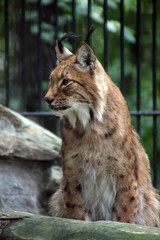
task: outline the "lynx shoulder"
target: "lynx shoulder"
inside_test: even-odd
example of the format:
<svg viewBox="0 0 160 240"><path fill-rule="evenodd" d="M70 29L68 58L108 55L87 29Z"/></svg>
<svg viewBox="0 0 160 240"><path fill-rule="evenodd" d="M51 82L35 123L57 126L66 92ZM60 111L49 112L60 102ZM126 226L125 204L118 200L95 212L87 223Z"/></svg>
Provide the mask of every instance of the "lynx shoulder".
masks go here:
<svg viewBox="0 0 160 240"><path fill-rule="evenodd" d="M126 102L121 93L106 73L90 47L84 42L81 43L75 56L57 40L56 49L59 63L55 69L51 72L50 79L49 89L44 99L56 116L63 117L62 167L63 171L63 180L60 188L51 199L51 211L54 216L85 220L109 220L153 226L159 226L159 203L157 194L151 183L149 161L147 156L139 140L138 136L132 128L130 116Z"/></svg>

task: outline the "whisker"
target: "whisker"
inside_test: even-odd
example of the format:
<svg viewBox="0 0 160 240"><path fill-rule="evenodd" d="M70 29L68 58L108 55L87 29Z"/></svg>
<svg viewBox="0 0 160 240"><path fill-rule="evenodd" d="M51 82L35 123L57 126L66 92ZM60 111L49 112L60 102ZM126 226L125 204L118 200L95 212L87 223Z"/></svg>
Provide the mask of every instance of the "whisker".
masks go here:
<svg viewBox="0 0 160 240"><path fill-rule="evenodd" d="M44 68L45 72L49 75L50 75L53 69L49 64L46 64Z"/></svg>

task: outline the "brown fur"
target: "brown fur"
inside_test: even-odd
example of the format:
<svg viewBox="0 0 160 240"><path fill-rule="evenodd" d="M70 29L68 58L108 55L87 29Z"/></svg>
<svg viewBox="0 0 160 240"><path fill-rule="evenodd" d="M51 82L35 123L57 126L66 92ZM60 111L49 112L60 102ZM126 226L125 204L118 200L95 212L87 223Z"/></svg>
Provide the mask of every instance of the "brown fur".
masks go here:
<svg viewBox="0 0 160 240"><path fill-rule="evenodd" d="M119 90L114 84L106 73L89 46L82 41L75 57L64 46L61 53L57 45L57 54L60 62L50 76L50 86L45 98L49 105L56 115L63 117L63 131L62 158L63 178L61 187L51 200L51 211L54 216L64 217L85 220L110 220L154 226L159 226L159 203L157 194L151 183L149 161L147 156L141 144L138 136L132 128L130 116L126 102Z"/></svg>

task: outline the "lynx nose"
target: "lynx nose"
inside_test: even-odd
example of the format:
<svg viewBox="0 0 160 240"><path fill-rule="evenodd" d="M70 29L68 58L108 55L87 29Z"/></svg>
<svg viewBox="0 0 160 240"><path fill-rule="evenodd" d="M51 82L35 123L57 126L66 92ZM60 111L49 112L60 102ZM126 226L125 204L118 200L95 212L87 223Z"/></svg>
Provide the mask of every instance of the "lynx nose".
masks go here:
<svg viewBox="0 0 160 240"><path fill-rule="evenodd" d="M49 104L47 105L51 105L51 104L53 101L53 99L49 97L44 97L44 100Z"/></svg>

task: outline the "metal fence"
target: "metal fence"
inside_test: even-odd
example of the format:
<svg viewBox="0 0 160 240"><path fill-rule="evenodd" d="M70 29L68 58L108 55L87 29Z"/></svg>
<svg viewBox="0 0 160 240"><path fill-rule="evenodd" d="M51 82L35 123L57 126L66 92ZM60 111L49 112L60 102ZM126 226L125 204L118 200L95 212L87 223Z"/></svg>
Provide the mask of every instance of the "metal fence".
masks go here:
<svg viewBox="0 0 160 240"><path fill-rule="evenodd" d="M152 72L153 94L152 93L153 101L153 111L141 111L141 42L141 0L137 0L136 11L136 68L135 70L137 74L136 81L137 92L136 96L137 106L137 111L131 111L131 116L136 116L137 122L137 130L140 135L141 133L141 116L151 116L153 119L153 164L154 186L157 186L157 120L160 115L160 111L158 111L157 106L157 77L156 73L157 69L156 57L157 47L157 0L152 0ZM27 42L26 30L27 26L26 17L26 0L21 0L20 10L22 31L21 32L21 50L22 54L21 63L21 71L22 85L21 85L23 100L23 109L21 113L26 116L36 116L41 117L51 116L52 113L44 111L42 106L43 96L42 84L43 80L43 63L42 30L42 15L43 13L41 0L37 1L36 9L38 16L37 48L38 58L38 72L36 76L39 79L38 84L38 102L37 111L28 111L27 106L27 94L26 63L27 50L26 47ZM5 66L6 100L6 106L10 106L10 95L12 90L10 84L10 51L9 42L10 40L9 35L10 31L9 20L10 12L9 4L12 2L8 0L4 0L4 12L5 46ZM124 43L125 11L125 0L119 0L120 26L120 66L121 82L120 86L123 94L125 93L125 47ZM106 27L108 19L108 1L104 0L102 4L103 4L103 26L104 46L104 67L107 72L108 69L108 49L110 45L108 38L108 32ZM58 4L58 0L54 0L54 11L55 13L53 21L53 30L55 33L53 41L54 43L58 36L59 27L58 24L59 13ZM71 27L69 31L76 32L76 24L77 26L76 17L76 8L77 0L70 0L70 6L72 13L72 22ZM92 24L92 0L88 0L88 11L87 18L86 31L89 30ZM72 44L73 50L75 53L76 45L74 40Z"/></svg>

